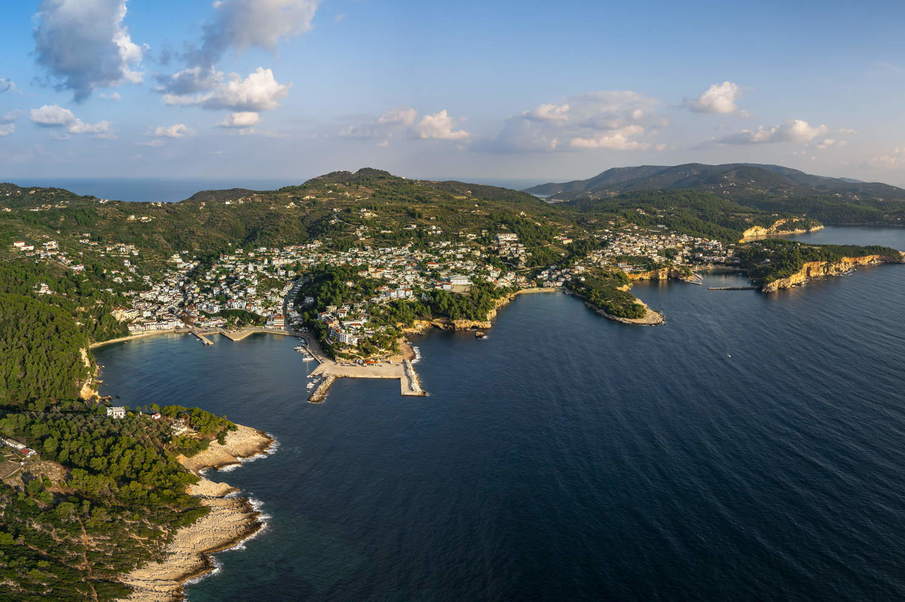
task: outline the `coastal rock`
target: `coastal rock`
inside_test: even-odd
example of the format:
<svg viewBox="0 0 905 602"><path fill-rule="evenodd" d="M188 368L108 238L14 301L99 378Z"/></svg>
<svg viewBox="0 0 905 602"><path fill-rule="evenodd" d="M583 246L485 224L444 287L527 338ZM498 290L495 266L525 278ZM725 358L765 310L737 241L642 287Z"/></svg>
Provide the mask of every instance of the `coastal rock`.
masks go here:
<svg viewBox="0 0 905 602"><path fill-rule="evenodd" d="M739 242L746 242L774 236L801 234L818 231L824 228L823 224L818 224L806 229L790 227L784 227L791 220L783 218L776 221L769 227L758 226L754 226L744 231Z"/></svg>
<svg viewBox="0 0 905 602"><path fill-rule="evenodd" d="M183 466L195 473L207 468L217 468L240 463L241 459L261 454L271 445L272 441L266 434L247 426L237 425L237 429L228 433L223 444L213 440L206 449L191 457L187 457L180 455L177 459Z"/></svg>
<svg viewBox="0 0 905 602"><path fill-rule="evenodd" d="M625 324L633 325L652 326L661 325L665 323L665 317L660 313L651 309L648 305L639 299L635 302L641 304L645 309L645 315L640 318L626 318L612 315L586 302L586 306L594 311L598 314L610 320Z"/></svg>
<svg viewBox="0 0 905 602"><path fill-rule="evenodd" d="M764 284L761 288L762 292L769 293L802 285L815 278L840 275L848 272L856 266L886 263L905 263L905 253L897 257L890 257L879 255L870 255L858 257L845 257L835 262L822 261L808 262L804 263L799 271L788 277L775 280Z"/></svg>
<svg viewBox="0 0 905 602"><path fill-rule="evenodd" d="M403 330L407 334L421 334L433 328L450 331L456 331L482 329L489 329L499 310L520 295L528 294L560 292L561 288L553 287L534 287L521 289L496 300L494 308L490 310L484 320L468 320L464 319L454 320L447 318L437 318L430 320L418 320L411 326Z"/></svg>
<svg viewBox="0 0 905 602"><path fill-rule="evenodd" d="M696 282L695 275L684 273L683 271L673 267L664 267L659 269L642 272L626 273L630 281L651 281L680 280L688 282Z"/></svg>
<svg viewBox="0 0 905 602"><path fill-rule="evenodd" d="M123 577L122 581L133 588L133 593L126 600L133 602L169 602L184 599L184 583L214 570L212 554L234 546L258 532L263 526L258 513L247 499L231 496L238 490L225 483L217 483L202 477L199 482L186 488L188 494L202 497L201 504L209 508L208 514L190 525L179 529L166 549L164 559L143 565ZM237 430L229 432L223 445L213 441L206 450L190 458L179 456L178 460L187 469L197 474L202 470L238 463L242 459L263 453L273 444L273 440L263 432L237 424Z"/></svg>

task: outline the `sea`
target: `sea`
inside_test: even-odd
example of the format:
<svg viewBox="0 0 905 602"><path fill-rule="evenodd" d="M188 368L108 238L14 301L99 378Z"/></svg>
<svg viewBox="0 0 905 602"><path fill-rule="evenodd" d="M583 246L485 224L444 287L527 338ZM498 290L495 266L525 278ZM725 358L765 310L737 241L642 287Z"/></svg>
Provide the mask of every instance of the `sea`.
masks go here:
<svg viewBox="0 0 905 602"><path fill-rule="evenodd" d="M238 486L260 506L267 528L238 549L217 554L218 572L187 587L189 601L252 600L460 601L465 600L902 600L905 592L905 265L880 265L769 296L753 291L710 291L706 287L748 284L739 274L705 274L703 287L679 282L638 284L633 291L668 319L662 327L636 327L606 321L572 297L559 293L521 296L501 311L487 338L435 331L416 339L424 357L417 367L429 397L400 398L398 382L340 379L321 406L306 403L306 366L292 339L259 334L236 344L221 338L208 348L189 336L167 336L100 348L104 392L124 402L196 405L274 434L280 445L273 455L211 477ZM905 229L829 228L800 238L809 242L883 244L905 249Z"/></svg>
<svg viewBox="0 0 905 602"><path fill-rule="evenodd" d="M176 202L189 198L198 191L238 188L266 191L303 184L310 177L300 176L296 178L219 178L215 179L189 178L62 178L22 177L4 178L0 175L0 182L9 182L22 187L45 187L62 188L81 195L89 195L112 200L139 202ZM542 183L542 179L482 179L468 178L467 181L492 186L500 186L519 190ZM457 180L453 177L429 178L435 180Z"/></svg>

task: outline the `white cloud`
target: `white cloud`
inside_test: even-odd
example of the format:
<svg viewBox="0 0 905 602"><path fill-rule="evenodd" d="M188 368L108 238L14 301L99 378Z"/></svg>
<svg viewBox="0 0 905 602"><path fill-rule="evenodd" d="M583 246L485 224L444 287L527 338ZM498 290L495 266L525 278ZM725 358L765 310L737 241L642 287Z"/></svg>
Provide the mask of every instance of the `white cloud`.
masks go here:
<svg viewBox="0 0 905 602"><path fill-rule="evenodd" d="M379 140L378 146L385 147L389 145L392 138L405 138L421 140L464 140L470 137L470 133L461 129L456 129L455 119L445 110L425 115L419 120L417 109L410 107L401 107L386 111L375 119L349 124L342 128L339 133L341 137L365 140Z"/></svg>
<svg viewBox="0 0 905 602"><path fill-rule="evenodd" d="M258 124L260 117L257 112L236 112L229 115L225 120L218 124L219 127L228 128L250 128Z"/></svg>
<svg viewBox="0 0 905 602"><path fill-rule="evenodd" d="M7 78L0 77L0 94L10 91L15 91L16 87L15 83L11 80Z"/></svg>
<svg viewBox="0 0 905 602"><path fill-rule="evenodd" d="M126 13L126 0L43 0L37 13L37 26L34 32L37 61L58 84L58 88L71 90L76 101L85 100L94 89L115 86L125 82L138 83L142 78L141 73L135 70L143 58L144 48L134 43L123 23Z"/></svg>
<svg viewBox="0 0 905 602"><path fill-rule="evenodd" d="M801 144L806 144L811 142L816 138L829 134L829 128L825 125L813 126L804 120L796 119L785 122L779 126L767 127L762 126L755 130L747 129L724 137L718 140L719 143L736 145L778 143L785 142Z"/></svg>
<svg viewBox="0 0 905 602"><path fill-rule="evenodd" d="M449 115L447 110L444 109L436 113L423 116L419 123L415 127L415 132L420 139L459 140L467 139L470 135L469 132L459 129L455 129L455 123L453 118Z"/></svg>
<svg viewBox="0 0 905 602"><path fill-rule="evenodd" d="M377 123L383 125L396 125L411 126L417 120L417 111L413 108L407 107L389 110L385 112L377 119Z"/></svg>
<svg viewBox="0 0 905 602"><path fill-rule="evenodd" d="M226 75L220 72L206 73L199 69L186 70L175 74L177 81L176 89L180 92L169 92L164 95L165 103L171 105L198 105L208 109L224 109L236 112L257 112L274 109L279 105L279 101L287 95L290 86L276 81L272 70L260 67L243 79L240 75L233 73Z"/></svg>
<svg viewBox="0 0 905 602"><path fill-rule="evenodd" d="M215 10L215 17L204 25L201 47L190 53L190 64L211 67L217 63L229 49L242 50L253 46L273 50L281 39L299 35L310 30L319 4L318 0L216 0L213 5Z"/></svg>
<svg viewBox="0 0 905 602"><path fill-rule="evenodd" d="M649 136L666 123L654 112L658 101L632 91L595 91L567 98L564 102L543 104L506 120L500 132L494 139L480 143L477 147L494 152L548 152L560 150L590 150L595 149L632 150L658 148L649 141Z"/></svg>
<svg viewBox="0 0 905 602"><path fill-rule="evenodd" d="M905 147L897 147L889 153L874 157L870 160L870 164L875 167L886 169L895 169L905 167Z"/></svg>
<svg viewBox="0 0 905 602"><path fill-rule="evenodd" d="M713 84L696 99L692 100L687 100L686 104L692 111L704 113L729 114L739 112L739 108L736 103L742 89L736 83L727 81L717 84Z"/></svg>
<svg viewBox="0 0 905 602"><path fill-rule="evenodd" d="M16 127L15 122L18 118L18 113L14 112L11 112L4 115L0 116L0 137L4 137L10 135L16 131Z"/></svg>
<svg viewBox="0 0 905 602"><path fill-rule="evenodd" d="M568 104L559 105L553 104L543 104L530 111L523 112L523 116L528 119L539 121L565 121L569 119L569 112L571 108Z"/></svg>
<svg viewBox="0 0 905 602"><path fill-rule="evenodd" d="M113 91L108 93L101 93L98 95L101 99L113 101L120 101L123 97L117 92Z"/></svg>
<svg viewBox="0 0 905 602"><path fill-rule="evenodd" d="M55 105L45 105L39 108L30 110L30 117L32 122L41 127L63 129L70 134L93 134L99 137L108 137L112 135L110 121L101 121L93 124L84 122L78 118L68 109Z"/></svg>
<svg viewBox="0 0 905 602"><path fill-rule="evenodd" d="M833 148L840 148L846 146L848 143L848 141L835 138L825 138L818 143L816 148L819 150L827 150Z"/></svg>
<svg viewBox="0 0 905 602"><path fill-rule="evenodd" d="M155 137L174 138L181 138L189 136L194 132L186 125L181 123L177 123L169 126L159 126L154 129L153 134Z"/></svg>
<svg viewBox="0 0 905 602"><path fill-rule="evenodd" d="M635 125L629 125L624 127L604 132L592 137L576 137L571 139L569 143L571 147L579 149L593 149L636 150L648 148L647 144L637 141L636 138L644 133L645 129L641 126Z"/></svg>

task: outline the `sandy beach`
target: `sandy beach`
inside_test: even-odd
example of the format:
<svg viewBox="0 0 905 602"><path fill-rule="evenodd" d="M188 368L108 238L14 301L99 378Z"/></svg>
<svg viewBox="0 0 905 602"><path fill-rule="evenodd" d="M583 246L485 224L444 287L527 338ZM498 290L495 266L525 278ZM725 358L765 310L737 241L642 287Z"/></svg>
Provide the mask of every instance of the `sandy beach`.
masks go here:
<svg viewBox="0 0 905 602"><path fill-rule="evenodd" d="M238 490L224 483L216 483L202 477L198 483L189 487L188 493L202 498L201 503L211 509L208 514L191 525L179 530L168 547L164 560L143 565L123 577L122 581L134 588L133 594L125 600L136 602L166 602L183 599L185 582L211 571L215 567L210 555L234 546L253 535L263 527L258 514L246 498L231 496ZM237 430L229 433L223 445L213 441L208 449L190 458L179 456L180 463L196 474L205 469L237 464L243 459L264 453L274 442L264 433L248 427L239 425Z"/></svg>

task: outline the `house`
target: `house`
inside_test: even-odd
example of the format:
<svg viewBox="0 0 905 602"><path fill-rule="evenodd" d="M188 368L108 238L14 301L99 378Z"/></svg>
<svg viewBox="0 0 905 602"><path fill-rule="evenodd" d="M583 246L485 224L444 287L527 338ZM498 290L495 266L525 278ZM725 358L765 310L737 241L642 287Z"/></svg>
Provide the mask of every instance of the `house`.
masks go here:
<svg viewBox="0 0 905 602"><path fill-rule="evenodd" d="M115 419L123 419L126 415L126 408L123 406L112 406L106 408L106 415Z"/></svg>

